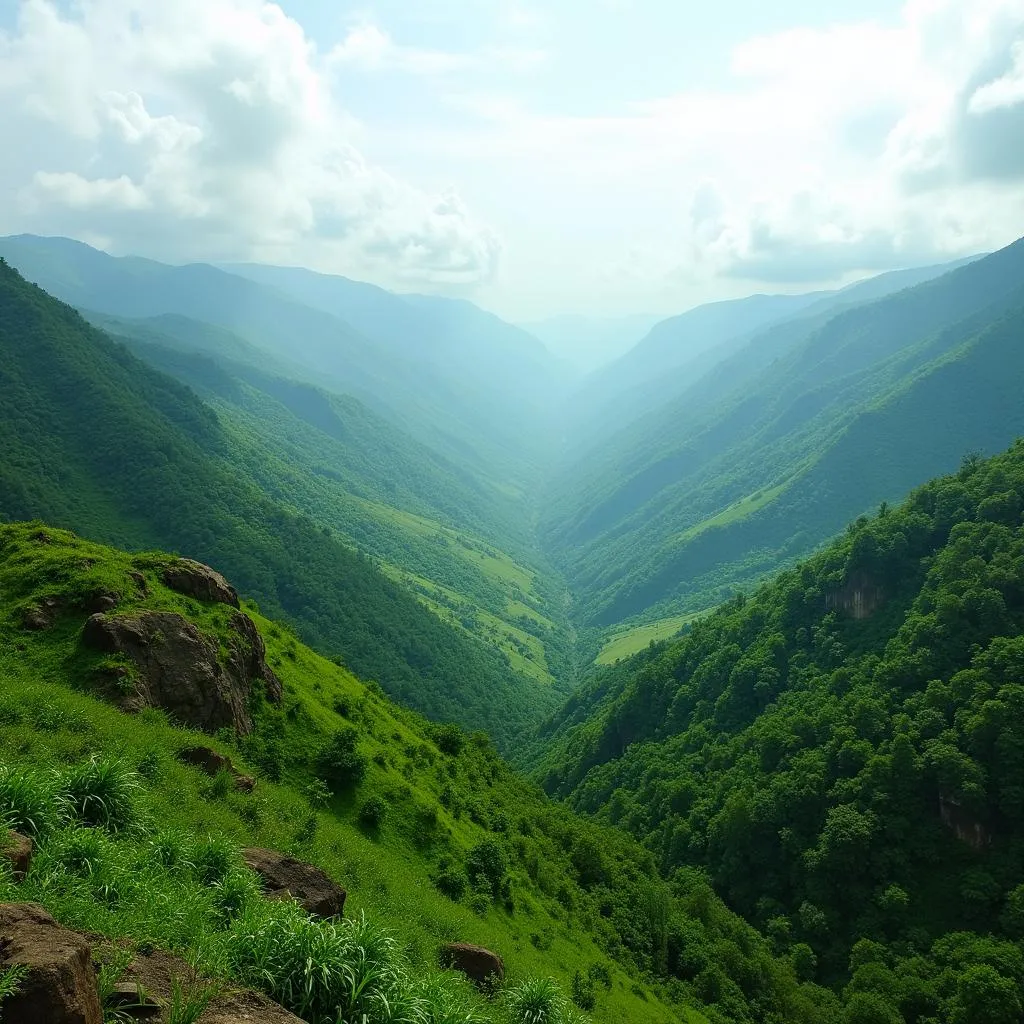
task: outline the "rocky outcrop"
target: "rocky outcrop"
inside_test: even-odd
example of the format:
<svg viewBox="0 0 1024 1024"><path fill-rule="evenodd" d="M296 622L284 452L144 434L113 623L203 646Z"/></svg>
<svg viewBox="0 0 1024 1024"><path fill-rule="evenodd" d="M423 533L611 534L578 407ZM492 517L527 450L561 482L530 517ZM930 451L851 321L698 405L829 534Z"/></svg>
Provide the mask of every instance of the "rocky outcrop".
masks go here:
<svg viewBox="0 0 1024 1024"><path fill-rule="evenodd" d="M121 693L120 702L129 711L149 706L163 708L181 723L211 732L227 726L243 736L253 730L249 706L253 685L262 685L269 700L280 701L281 683L266 664L263 641L251 620L239 612L229 621L228 656L221 662L219 645L183 616L172 612L146 611L123 615L94 614L86 621L82 642L94 651L125 656L134 668L127 680L127 693Z"/></svg>
<svg viewBox="0 0 1024 1024"><path fill-rule="evenodd" d="M222 575L204 564L188 559L180 559L163 570L162 580L165 585L176 592L207 602L223 603L236 608L240 608L238 594Z"/></svg>
<svg viewBox="0 0 1024 1024"><path fill-rule="evenodd" d="M27 969L16 993L4 1000L3 1021L21 1024L102 1024L103 1019L89 944L83 937L62 927L40 906L33 904L0 904L0 970L17 965Z"/></svg>
<svg viewBox="0 0 1024 1024"><path fill-rule="evenodd" d="M257 781L250 776L244 775L237 770L229 757L205 746L193 746L178 751L177 758L184 763L196 768L212 777L216 777L220 772L225 771L233 776L235 789L244 792L253 792Z"/></svg>
<svg viewBox="0 0 1024 1024"><path fill-rule="evenodd" d="M347 892L320 869L277 851L260 848L248 848L243 851L243 858L247 866L261 877L267 897L278 899L294 898L310 915L325 918L342 916Z"/></svg>
<svg viewBox="0 0 1024 1024"><path fill-rule="evenodd" d="M858 620L869 618L882 602L884 597L881 586L865 573L857 572L851 575L844 585L826 594L826 610L840 610Z"/></svg>
<svg viewBox="0 0 1024 1024"><path fill-rule="evenodd" d="M940 818L944 825L957 836L959 840L979 851L991 845L991 836L985 824L963 806L959 800L952 795L939 795L939 808Z"/></svg>
<svg viewBox="0 0 1024 1024"><path fill-rule="evenodd" d="M500 956L486 948L466 943L449 943L442 947L440 957L441 967L458 970L480 988L488 988L504 979L504 963Z"/></svg>
<svg viewBox="0 0 1024 1024"><path fill-rule="evenodd" d="M17 881L23 880L27 873L31 863L33 851L33 844L31 839L14 831L9 831L5 842L0 843L0 856L9 863L13 877Z"/></svg>
<svg viewBox="0 0 1024 1024"><path fill-rule="evenodd" d="M54 597L47 597L27 607L22 614L22 627L27 630L40 631L51 628L54 624L60 610L60 602Z"/></svg>

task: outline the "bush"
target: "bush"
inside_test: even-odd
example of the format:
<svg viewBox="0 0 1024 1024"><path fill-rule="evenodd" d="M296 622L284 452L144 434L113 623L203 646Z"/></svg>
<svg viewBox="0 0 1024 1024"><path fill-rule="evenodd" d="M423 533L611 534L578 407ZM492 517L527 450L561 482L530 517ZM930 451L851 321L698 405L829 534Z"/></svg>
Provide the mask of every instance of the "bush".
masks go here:
<svg viewBox="0 0 1024 1024"><path fill-rule="evenodd" d="M318 777L330 787L336 791L355 787L364 779L367 768L367 757L357 749L358 732L353 728L347 727L336 732L328 744L322 749L317 757L315 766Z"/></svg>
<svg viewBox="0 0 1024 1024"><path fill-rule="evenodd" d="M444 724L433 728L433 740L440 751L453 757L459 756L464 748L466 740L465 732L456 724Z"/></svg>
<svg viewBox="0 0 1024 1024"><path fill-rule="evenodd" d="M112 831L119 831L136 823L138 817L136 803L140 787L137 774L122 761L94 757L89 760L66 770L61 777L61 790L66 798L72 814L85 825L105 827Z"/></svg>
<svg viewBox="0 0 1024 1024"><path fill-rule="evenodd" d="M377 829L382 825L387 815L388 809L387 801L378 794L370 797L364 802L359 811L359 821L365 826L372 829Z"/></svg>
<svg viewBox="0 0 1024 1024"><path fill-rule="evenodd" d="M502 847L493 839L484 839L471 850L467 860L467 872L474 889L483 892L487 892L495 900L510 898L511 888L507 873L507 861Z"/></svg>
<svg viewBox="0 0 1024 1024"><path fill-rule="evenodd" d="M0 821L9 828L31 837L39 837L58 826L67 813L67 800L57 791L56 780L39 772L8 766L0 766Z"/></svg>
<svg viewBox="0 0 1024 1024"><path fill-rule="evenodd" d="M201 881L208 885L223 881L229 873L240 868L240 857L236 846L223 836L210 836L203 840L198 841L193 848L191 858L192 867Z"/></svg>
<svg viewBox="0 0 1024 1024"><path fill-rule="evenodd" d="M584 976L577 970L574 975L572 982L572 1001L582 1010L589 1011L594 1008L596 1001L595 987L592 979L588 976Z"/></svg>
<svg viewBox="0 0 1024 1024"><path fill-rule="evenodd" d="M438 890L452 900L457 902L462 899L468 887L468 880L464 871L453 863L449 858L443 858L439 866L439 870L434 879L434 883Z"/></svg>
<svg viewBox="0 0 1024 1024"><path fill-rule="evenodd" d="M562 1024L566 1008L566 1000L559 986L551 978L534 978L523 982L506 992L504 1001L512 1024Z"/></svg>

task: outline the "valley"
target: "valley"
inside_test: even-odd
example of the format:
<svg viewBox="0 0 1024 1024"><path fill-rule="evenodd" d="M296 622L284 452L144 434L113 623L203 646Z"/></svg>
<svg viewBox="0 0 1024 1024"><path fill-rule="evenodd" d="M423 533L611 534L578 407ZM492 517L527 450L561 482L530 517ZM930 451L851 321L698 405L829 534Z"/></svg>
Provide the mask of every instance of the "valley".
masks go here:
<svg viewBox="0 0 1024 1024"><path fill-rule="evenodd" d="M262 974L227 951L267 912L236 853L276 842L352 886L349 911L384 922L392 949L383 999L433 992L435 1020L524 1022L512 1005L545 977L551 1024L597 1021L974 1024L957 978L975 973L983 996L1024 983L1018 973L1021 833L1015 647L1024 624L1019 583L1024 419L1024 241L971 260L881 275L837 291L718 302L656 323L616 358L627 325L547 324L578 362L556 358L525 331L462 301L401 294L293 267L171 264L113 256L65 238L0 238L0 698L0 808L38 843L42 866L7 891L36 898L66 926L190 954L207 974L249 984L315 1024L326 1020L290 995L287 963ZM180 878L153 877L196 901L194 929L144 914L132 894L90 910L91 881L62 875L85 827L71 812L43 827L18 800L41 759L84 765L92 755L115 761L140 805L187 837L216 831L231 848L217 884L237 887L238 909L225 917ZM214 598L176 595L165 574L180 556L211 566L235 585L281 695L244 699L253 721L205 730L258 787L255 801L177 767L175 752L205 740L196 724L160 703L148 656L122 641L101 658L87 647L94 620L136 631L163 617L138 650L163 650L169 626L213 652L211 665L237 666L237 621ZM446 942L499 949L509 976L496 1003L454 979L431 989ZM140 839L112 834L98 854L116 888L141 855ZM603 337L605 365L584 373L571 345ZM137 737L117 739L131 693L146 694ZM934 895L952 877L959 897L940 909Z"/></svg>

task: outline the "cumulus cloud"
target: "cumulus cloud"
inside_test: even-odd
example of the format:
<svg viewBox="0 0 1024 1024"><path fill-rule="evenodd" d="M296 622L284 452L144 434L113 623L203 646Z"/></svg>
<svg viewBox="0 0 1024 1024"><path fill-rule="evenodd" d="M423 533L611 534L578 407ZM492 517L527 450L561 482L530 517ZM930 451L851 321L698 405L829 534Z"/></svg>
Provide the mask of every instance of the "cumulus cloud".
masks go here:
<svg viewBox="0 0 1024 1024"><path fill-rule="evenodd" d="M0 127L7 155L0 167L0 188L16 199L0 217L0 229L105 236L114 248L173 258L280 259L395 282L470 284L491 279L501 249L494 231L474 217L456 194L429 195L366 161L354 143L360 129L336 100L329 61L276 5L262 0L178 0L163 5L142 0L82 0L67 14L48 0L22 0L15 29L0 38ZM366 36L352 46L371 56L388 42Z"/></svg>

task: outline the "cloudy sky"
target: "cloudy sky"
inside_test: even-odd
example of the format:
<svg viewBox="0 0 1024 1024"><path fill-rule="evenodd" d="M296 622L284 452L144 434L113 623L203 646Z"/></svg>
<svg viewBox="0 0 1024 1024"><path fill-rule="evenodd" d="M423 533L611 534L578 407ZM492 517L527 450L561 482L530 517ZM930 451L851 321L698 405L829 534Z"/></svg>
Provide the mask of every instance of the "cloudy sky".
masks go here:
<svg viewBox="0 0 1024 1024"><path fill-rule="evenodd" d="M512 319L563 313L678 312L698 302L761 291L797 291L997 247L1024 233L1024 0L563 0L280 0L0 0L0 231L71 235L118 253L138 253L172 261L245 259L305 265L398 288L464 295Z"/></svg>

